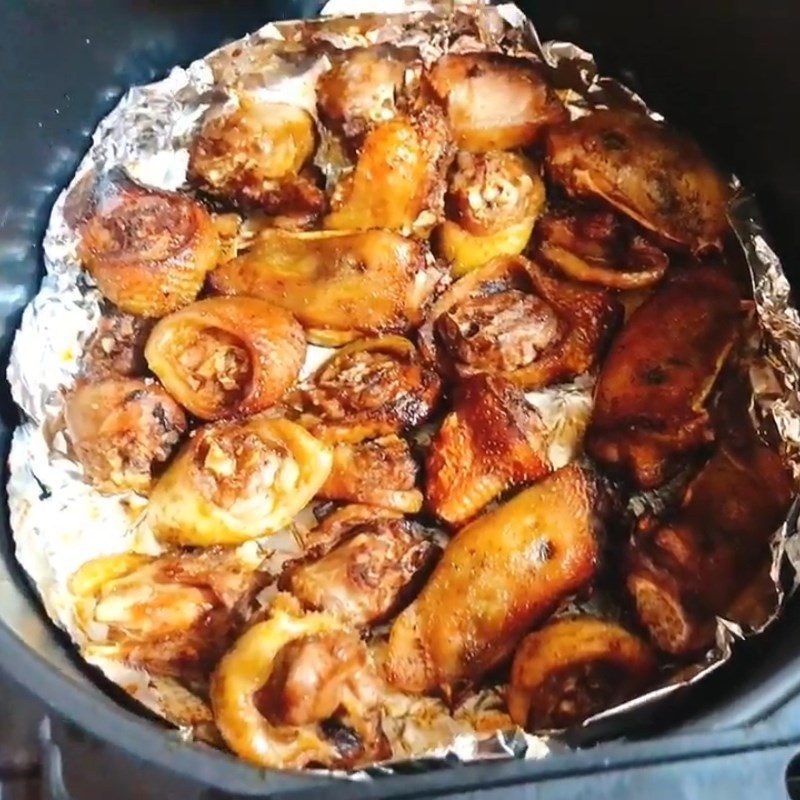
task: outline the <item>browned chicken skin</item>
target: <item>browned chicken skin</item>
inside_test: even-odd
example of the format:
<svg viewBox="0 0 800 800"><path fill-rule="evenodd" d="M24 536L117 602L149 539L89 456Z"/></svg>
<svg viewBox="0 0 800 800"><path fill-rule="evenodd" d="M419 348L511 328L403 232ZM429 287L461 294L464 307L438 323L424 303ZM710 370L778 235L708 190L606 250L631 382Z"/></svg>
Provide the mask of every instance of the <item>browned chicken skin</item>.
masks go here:
<svg viewBox="0 0 800 800"><path fill-rule="evenodd" d="M444 106L458 148L476 152L529 146L537 141L545 127L564 120L567 116L566 110L546 81L541 67L529 60L495 53L448 54L439 59L427 74L427 80L434 94Z"/></svg>
<svg viewBox="0 0 800 800"><path fill-rule="evenodd" d="M66 399L65 414L68 434L87 479L105 494L129 490L145 493L151 488L154 468L167 460L186 429L186 419L182 409L158 383L135 379L109 377L94 383L79 384Z"/></svg>
<svg viewBox="0 0 800 800"><path fill-rule="evenodd" d="M436 364L446 374L469 375L484 372L501 375L524 389L531 389L570 379L590 369L601 354L622 313L620 304L606 291L558 279L548 274L538 265L522 257L497 259L458 280L432 307L427 320L420 331L420 347L424 357Z"/></svg>
<svg viewBox="0 0 800 800"><path fill-rule="evenodd" d="M586 445L589 454L605 466L623 474L643 489L658 486L678 468L681 457L695 450L713 438L705 403L740 329L741 317L738 289L721 268L699 266L674 275L633 313L623 330L614 341L600 373Z"/></svg>
<svg viewBox="0 0 800 800"><path fill-rule="evenodd" d="M417 513L422 505L422 494L416 487L418 467L412 456L407 442L394 434L359 443L342 443L334 446L332 470L317 496L324 499L377 505L406 513Z"/></svg>
<svg viewBox="0 0 800 800"><path fill-rule="evenodd" d="M470 686L509 657L527 630L547 617L565 597L584 587L595 575L598 553L597 535L604 506L594 476L579 466L569 465L463 528L450 542L436 568L417 599L395 620L391 632L385 666L388 681L404 691L421 692L439 691L448 699Z"/></svg>
<svg viewBox="0 0 800 800"><path fill-rule="evenodd" d="M578 211L574 212L551 212L539 220L536 229L537 251L543 260L552 265L569 278L618 290L641 289L657 283L664 275L670 262L667 254L625 225L617 214L606 211Z"/></svg>
<svg viewBox="0 0 800 800"><path fill-rule="evenodd" d="M546 138L548 174L570 197L601 199L654 233L666 244L700 254L721 249L726 224L727 189L720 176L704 157L696 144L643 114L629 111L605 111L601 110L549 130Z"/></svg>
<svg viewBox="0 0 800 800"><path fill-rule="evenodd" d="M83 373L89 379L98 379L112 376L133 377L141 375L145 372L147 367L144 355L145 344L153 325L153 321L146 318L131 315L112 309L101 316L97 330L86 345L83 358Z"/></svg>
<svg viewBox="0 0 800 800"><path fill-rule="evenodd" d="M458 385L452 411L445 419L428 452L426 463L426 497L429 509L449 524L459 526L474 516L488 503L508 488L544 477L550 471L544 427L537 412L527 404L521 390L508 380L497 376L477 375L465 379Z"/></svg>
<svg viewBox="0 0 800 800"><path fill-rule="evenodd" d="M439 554L439 548L423 536L420 528L410 521L383 517L353 525L345 534L345 541L335 546L319 559L307 561L289 569L281 578L281 587L289 591L309 609L325 611L335 615L352 627L359 628L376 624L390 617L407 603Z"/></svg>

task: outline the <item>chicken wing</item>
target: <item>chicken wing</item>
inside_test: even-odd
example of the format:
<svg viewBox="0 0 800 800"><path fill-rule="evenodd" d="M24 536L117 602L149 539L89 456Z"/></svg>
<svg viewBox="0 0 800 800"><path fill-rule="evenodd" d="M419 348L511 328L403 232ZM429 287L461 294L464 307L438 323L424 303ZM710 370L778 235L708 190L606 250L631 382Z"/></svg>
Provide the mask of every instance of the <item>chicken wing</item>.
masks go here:
<svg viewBox="0 0 800 800"><path fill-rule="evenodd" d="M429 509L448 524L458 526L475 516L485 505L510 487L540 479L550 472L544 426L537 412L527 404L521 390L509 381L499 376L476 375L467 378L457 386L453 410L446 418L431 444L426 461L426 497Z"/></svg>
<svg viewBox="0 0 800 800"><path fill-rule="evenodd" d="M603 513L602 489L594 475L576 464L564 468L463 528L450 542L434 572L417 599L393 622L384 668L389 681L402 690L419 693L439 690L447 699L472 684L509 657L527 630L547 617L565 597L583 588L594 577L598 555L598 534Z"/></svg>
<svg viewBox="0 0 800 800"><path fill-rule="evenodd" d="M728 191L720 175L705 158L696 144L642 113L627 111L601 110L551 129L546 138L548 172L552 180L573 197L603 200L653 233L667 245L685 249L697 255L721 249L723 235L727 227L726 206Z"/></svg>
<svg viewBox="0 0 800 800"><path fill-rule="evenodd" d="M588 453L603 465L628 477L640 488L657 487L676 470L682 457L711 440L713 434L704 405L739 331L741 316L738 290L732 280L720 267L699 266L676 274L665 282L648 300L633 313L621 333L614 341L600 373L586 444Z"/></svg>
<svg viewBox="0 0 800 800"><path fill-rule="evenodd" d="M446 55L437 61L427 74L427 81L434 94L445 108L454 137L459 148L475 152L531 146L538 140L546 126L560 122L567 118L566 109L546 81L542 67L528 59L484 52Z"/></svg>
<svg viewBox="0 0 800 800"><path fill-rule="evenodd" d="M505 377L525 390L571 379L593 367L622 316L622 306L608 291L556 279L536 264L520 256L498 258L462 277L435 302L420 332L420 349L424 358L435 364L446 375L465 376L484 372Z"/></svg>

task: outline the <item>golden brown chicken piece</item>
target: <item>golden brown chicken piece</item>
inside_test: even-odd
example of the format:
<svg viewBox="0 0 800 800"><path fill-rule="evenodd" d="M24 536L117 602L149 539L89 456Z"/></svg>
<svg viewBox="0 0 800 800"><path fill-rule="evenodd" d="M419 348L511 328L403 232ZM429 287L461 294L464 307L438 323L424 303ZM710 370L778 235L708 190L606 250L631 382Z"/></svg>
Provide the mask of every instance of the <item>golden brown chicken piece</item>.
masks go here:
<svg viewBox="0 0 800 800"><path fill-rule="evenodd" d="M551 471L544 426L537 412L527 404L521 389L500 376L476 375L467 378L457 386L452 412L446 418L431 444L426 461L426 498L429 509L448 524L458 526L475 516L485 505L512 486L541 479Z"/></svg>
<svg viewBox="0 0 800 800"><path fill-rule="evenodd" d="M656 660L652 649L637 637L618 625L591 617L576 617L558 620L528 635L517 650L513 662L507 699L509 712L514 722L531 732L567 728L634 696L654 680L657 672Z"/></svg>
<svg viewBox="0 0 800 800"><path fill-rule="evenodd" d="M336 61L331 69L321 77L318 83L318 108L322 119L329 127L343 135L353 147L358 148L367 132L376 125L392 119L403 110L406 69L415 69L419 61L419 52L412 48L400 48L385 44L375 46L349 49Z"/></svg>
<svg viewBox="0 0 800 800"><path fill-rule="evenodd" d="M532 389L571 379L593 367L622 316L622 307L612 295L604 290L564 281L551 276L535 263L520 256L498 258L462 277L434 303L420 332L420 350L426 360L435 364L446 375L466 376L479 373L501 375L524 389Z"/></svg>
<svg viewBox="0 0 800 800"><path fill-rule="evenodd" d="M132 184L112 195L103 198L93 213L79 228L78 257L96 282L101 293L124 312L144 317L160 317L193 301L202 287L207 273L216 265L219 254L218 236L209 215L201 204L190 198L179 194L148 189Z"/></svg>
<svg viewBox="0 0 800 800"><path fill-rule="evenodd" d="M171 394L194 415L204 420L251 415L272 406L296 380L305 357L306 345L303 329L291 313L265 301L248 297L218 297L199 301L160 320L149 337L145 353L149 367L160 379Z"/></svg>
<svg viewBox="0 0 800 800"><path fill-rule="evenodd" d="M65 414L68 435L87 479L104 494L132 490L146 494L151 487L154 469L167 460L186 429L186 419L182 409L158 383L137 379L109 377L94 383L79 383L66 399Z"/></svg>
<svg viewBox="0 0 800 800"><path fill-rule="evenodd" d="M308 609L328 612L340 618L352 628L363 628L389 619L409 602L439 555L440 548L424 536L421 527L408 520L376 516L372 520L353 525L346 533L344 542L338 544L320 558L311 557L302 563L290 567L281 579L280 587L291 592Z"/></svg>
<svg viewBox="0 0 800 800"><path fill-rule="evenodd" d="M147 510L147 521L155 536L163 542L183 546L202 546L237 544L275 532L291 522L298 512L306 506L324 483L331 468L332 450L298 425L288 420L256 416L242 422L222 422L200 428L179 452L153 490Z"/></svg>
<svg viewBox="0 0 800 800"><path fill-rule="evenodd" d="M485 53L448 54L439 59L426 76L434 94L444 106L456 143L460 149L481 152L530 146L538 140L546 127L567 119L566 109L546 81L542 67L526 58L517 58L501 54Z"/></svg>
<svg viewBox="0 0 800 800"><path fill-rule="evenodd" d="M84 352L82 365L83 373L88 380L95 380L113 376L132 377L142 375L147 369L144 353L145 344L154 324L152 320L127 314L112 308L103 314L98 324L98 328L87 344Z"/></svg>
<svg viewBox="0 0 800 800"><path fill-rule="evenodd" d="M600 373L586 445L588 453L603 465L628 477L640 488L657 487L679 467L681 457L696 450L713 438L705 403L739 331L741 316L738 290L732 280L720 267L698 266L671 276L642 306L635 311L613 343Z"/></svg>
<svg viewBox="0 0 800 800"><path fill-rule="evenodd" d="M417 426L430 416L439 398L441 383L435 371L421 362L417 350L409 340L395 335L380 338L359 340L341 349L321 367L290 401L301 413L297 420L323 441L334 443L353 443L397 433Z"/></svg>
<svg viewBox="0 0 800 800"><path fill-rule="evenodd" d="M421 693L438 690L448 699L478 680L509 657L527 630L550 615L564 598L584 587L594 577L598 555L597 536L606 505L595 476L577 465L569 465L463 528L449 543L442 558L417 599L393 622L385 664L386 679L402 690Z"/></svg>
<svg viewBox="0 0 800 800"><path fill-rule="evenodd" d="M696 144L645 115L637 112L601 110L551 129L546 138L548 174L572 197L603 200L658 236L664 244L685 249L697 255L721 249L723 235L727 226L726 214L727 188L720 175L705 158Z"/></svg>
<svg viewBox="0 0 800 800"><path fill-rule="evenodd" d="M317 215L324 209L324 194L304 168L313 155L316 139L314 120L308 112L300 107L279 103L266 103L246 94L238 96L238 106L233 112L223 113L213 110L207 117L191 149L189 169L189 177L210 194L265 211L268 215Z"/></svg>
<svg viewBox="0 0 800 800"><path fill-rule="evenodd" d="M260 766L276 768L299 768L309 765L346 768L382 759L391 754L381 728L380 700L384 688L364 644L335 617L321 613L303 614L291 599L280 595L273 604L269 619L250 627L222 659L212 677L210 696L216 724L229 747L241 757Z"/></svg>
<svg viewBox="0 0 800 800"><path fill-rule="evenodd" d="M263 574L237 557L233 550L211 549L170 553L157 557L128 553L97 558L83 565L70 579L69 590L76 598L76 619L89 640L88 650L92 653L118 659L156 674L188 679L204 676L226 649L248 609L248 603L265 582Z"/></svg>
<svg viewBox="0 0 800 800"><path fill-rule="evenodd" d="M420 511L423 498L421 491L416 486L419 467L413 458L408 443L403 439L393 434L375 439L358 443L341 443L334 447L331 473L317 496L323 499L370 504L412 514Z"/></svg>
<svg viewBox="0 0 800 800"><path fill-rule="evenodd" d="M453 156L446 120L437 106L430 104L421 110L398 116L375 127L366 135L353 171L339 181L331 198L331 212L324 218L324 227L333 230L365 230L376 228L400 231L407 234L416 231L425 232L442 218L446 173Z"/></svg>
<svg viewBox="0 0 800 800"><path fill-rule="evenodd" d="M649 517L640 520L630 553L627 585L640 619L659 649L678 656L701 649L713 643L716 615L724 615L728 607L752 578L769 554L769 540L784 520L793 492L792 481L779 455L759 443L744 448L721 446L687 488L680 507L660 520Z"/></svg>
<svg viewBox="0 0 800 800"><path fill-rule="evenodd" d="M388 231L292 233L274 230L265 232L247 252L215 270L210 277L212 287L221 294L255 296L280 306L295 314L305 329L309 340L324 346L336 346L362 335L382 333L402 333L419 323L434 292L443 279L443 273L428 258L429 252L424 244Z"/></svg>
<svg viewBox="0 0 800 800"><path fill-rule="evenodd" d="M642 289L653 285L662 279L670 262L667 254L651 243L612 211L588 211L552 212L544 216L536 226L537 251L542 260L552 265L569 278L618 290Z"/></svg>
<svg viewBox="0 0 800 800"><path fill-rule="evenodd" d="M461 275L501 255L516 255L522 252L528 243L535 222L545 202L545 189L537 168L526 158L517 154L500 151L478 154L462 151L458 155L455 167L451 175L446 200L447 218L437 230L437 253L450 262L456 275Z"/></svg>

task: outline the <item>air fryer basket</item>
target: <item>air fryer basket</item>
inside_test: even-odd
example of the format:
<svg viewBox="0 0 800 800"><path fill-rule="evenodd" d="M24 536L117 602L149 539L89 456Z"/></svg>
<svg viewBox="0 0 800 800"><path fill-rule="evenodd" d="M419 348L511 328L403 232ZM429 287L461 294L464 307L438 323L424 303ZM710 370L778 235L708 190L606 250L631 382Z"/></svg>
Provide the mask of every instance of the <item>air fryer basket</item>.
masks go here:
<svg viewBox="0 0 800 800"><path fill-rule="evenodd" d="M496 789L538 781L536 797L633 796L674 797L677 788L688 796L725 792L731 797L780 796L788 763L800 745L800 611L795 601L772 631L741 648L732 662L699 688L658 711L640 741L614 741L536 762L485 763L386 778L359 785L307 774L265 773L200 745L178 745L173 733L104 692L73 656L70 647L47 620L14 561L6 514L0 539L0 668L46 702L55 713L51 734L45 734L49 778L60 787L59 750L76 729L112 746L91 764L103 796L132 797L312 796L324 785L327 797L394 797L465 792L480 787ZM3 363L23 308L36 289L41 273L40 241L53 199L74 171L95 126L130 85L154 80L173 64L187 62L271 19L315 15L316 2L213 2L193 0L76 0L68 6L44 0L0 0L0 120L0 311ZM640 90L650 105L693 133L722 164L734 170L758 197L768 230L792 282L800 278L800 149L796 144L796 100L800 95L800 74L794 67L800 6L785 0L655 0L645 3L622 0L563 0L528 5L542 38L571 39L595 54L602 69ZM5 453L17 417L5 386L0 401L0 442ZM87 769L86 753L79 763L65 759L63 781L71 785L70 771Z"/></svg>

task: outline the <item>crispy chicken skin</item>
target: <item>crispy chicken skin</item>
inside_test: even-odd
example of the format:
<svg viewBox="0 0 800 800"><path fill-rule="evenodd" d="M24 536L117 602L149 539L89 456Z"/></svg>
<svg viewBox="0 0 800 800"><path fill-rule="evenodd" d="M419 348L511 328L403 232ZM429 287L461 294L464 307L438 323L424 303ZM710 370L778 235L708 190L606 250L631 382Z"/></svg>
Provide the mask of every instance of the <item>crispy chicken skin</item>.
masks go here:
<svg viewBox="0 0 800 800"><path fill-rule="evenodd" d="M187 679L205 675L225 650L238 626L242 623L248 601L263 583L263 575L240 561L232 549L211 548L197 551L179 551L156 557L127 553L97 558L83 565L70 579L69 589L76 598L76 618L89 639L91 651L145 668L152 673ZM103 631L102 639L95 638Z"/></svg>
<svg viewBox="0 0 800 800"><path fill-rule="evenodd" d="M517 650L513 661L507 699L509 712L514 722L531 732L566 728L634 696L655 679L657 670L655 655L647 644L617 624L590 617L573 617L555 621L528 635Z"/></svg>
<svg viewBox="0 0 800 800"><path fill-rule="evenodd" d="M131 490L146 494L151 487L154 469L167 460L186 429L186 420L183 410L158 383L133 378L109 377L94 383L79 383L66 398L65 417L68 435L87 479L103 493L113 493Z"/></svg>
<svg viewBox="0 0 800 800"><path fill-rule="evenodd" d="M595 575L598 555L598 535L604 502L595 476L576 464L564 468L463 528L450 542L419 597L393 622L384 668L388 681L402 690L419 693L437 690L450 700L508 658L527 630L544 620L564 598L585 586Z"/></svg>
<svg viewBox="0 0 800 800"><path fill-rule="evenodd" d="M439 548L423 535L422 529L411 521L384 517L354 525L347 531L345 540L317 560L310 559L288 569L281 578L280 587L294 594L307 609L329 612L339 617L351 627L361 628L379 623L391 617L409 601L439 555Z"/></svg>
<svg viewBox="0 0 800 800"><path fill-rule="evenodd" d="M104 296L123 311L137 316L160 317L193 301L203 286L207 272L215 267L219 257L219 239L210 216L202 205L191 198L175 193L147 189L131 183L112 196L104 198L79 228L78 256Z"/></svg>
<svg viewBox="0 0 800 800"><path fill-rule="evenodd" d="M390 752L381 727L380 699L384 688L364 644L335 617L322 613L304 614L292 599L279 594L272 606L269 618L248 629L221 660L212 676L210 696L215 721L227 745L242 758L264 767L299 768L310 765L346 768L386 758Z"/></svg>
<svg viewBox="0 0 800 800"><path fill-rule="evenodd" d="M104 313L99 322L97 330L87 344L84 352L82 366L83 375L90 381L114 376L129 377L141 376L147 369L144 353L145 344L153 326L153 320L124 313L112 308Z"/></svg>
<svg viewBox="0 0 800 800"><path fill-rule="evenodd" d="M341 443L334 446L332 470L317 496L323 499L378 505L405 513L416 513L420 511L423 499L421 491L416 487L419 468L412 456L408 443L396 435L392 434L359 443Z"/></svg>
<svg viewBox="0 0 800 800"><path fill-rule="evenodd" d="M550 178L571 197L603 200L659 237L664 244L686 250L697 255L721 249L723 235L727 227L726 214L727 189L721 177L703 155L696 144L643 114L635 112L601 110L549 130L546 137L547 158L546 163Z"/></svg>
<svg viewBox="0 0 800 800"><path fill-rule="evenodd" d="M731 278L719 267L698 266L673 275L641 306L635 311L613 343L599 376L593 411L585 446L591 456L606 467L620 473L642 488L653 488L664 482L680 465L682 457L707 443L713 436L705 406L706 400L737 336L741 322L739 293Z"/></svg>
<svg viewBox="0 0 800 800"><path fill-rule="evenodd" d="M527 404L521 390L503 377L479 374L465 378L457 387L452 412L447 416L431 444L426 461L426 497L428 508L438 517L451 525L458 526L475 516L485 505L510 487L542 478L551 471L544 426L537 412Z"/></svg>
<svg viewBox="0 0 800 800"><path fill-rule="evenodd" d="M447 217L436 231L437 253L451 263L455 274L461 275L501 255L516 255L522 252L528 243L536 220L545 202L545 189L537 168L525 157L514 153L495 151L479 154L461 151L452 170L445 204Z"/></svg>
<svg viewBox="0 0 800 800"><path fill-rule="evenodd" d="M403 333L420 322L435 291L443 279L443 273L428 261L429 254L425 244L388 231L291 233L284 231L265 231L248 251L215 270L210 277L211 288L222 294L254 296L280 306L295 314L305 329L309 340L324 346L336 346L364 335L383 333Z"/></svg>
<svg viewBox="0 0 800 800"><path fill-rule="evenodd" d="M307 383L300 387L290 402L299 412L298 421L323 441L334 443L354 443L407 430L424 422L431 414L439 398L441 383L435 371L422 362L416 349L409 340L396 336L356 341L341 349L318 370Z"/></svg>
<svg viewBox="0 0 800 800"><path fill-rule="evenodd" d="M290 312L257 298L243 297L215 297L196 302L160 320L149 337L145 352L148 365L174 397L193 414L203 420L212 420L235 416L247 416L261 411L276 403L297 378L305 356L306 343L302 327Z"/></svg>
<svg viewBox="0 0 800 800"><path fill-rule="evenodd" d="M540 219L536 227L536 250L542 260L558 269L565 277L618 290L642 289L654 285L662 279L669 264L668 255L638 233L617 214L607 211L578 210L569 212L559 211L549 213Z"/></svg>
<svg viewBox="0 0 800 800"><path fill-rule="evenodd" d="M608 291L555 278L536 263L519 256L498 258L462 277L434 303L420 332L420 349L423 356L447 376L466 376L479 373L501 375L526 390L569 380L593 367L622 316L622 306Z"/></svg>
<svg viewBox="0 0 800 800"><path fill-rule="evenodd" d="M649 517L640 520L629 555L627 585L642 623L659 649L674 655L682 655L704 648L713 642L716 615L723 613L751 580L769 554L769 540L784 519L792 497L792 482L780 456L763 445L754 443L746 447L721 446L687 488L680 507L660 520Z"/></svg>
<svg viewBox="0 0 800 800"><path fill-rule="evenodd" d="M546 81L541 67L529 60L495 53L446 54L427 72L427 81L435 97L443 104L457 145L461 149L477 152L530 146L538 140L546 127L567 119L566 109Z"/></svg>
<svg viewBox="0 0 800 800"><path fill-rule="evenodd" d="M342 178L334 189L331 199L331 212L324 219L324 228L336 230L364 230L379 228L410 233L417 229L425 231L442 218L446 173L453 156L446 119L436 105L429 105L420 110L398 116L375 127L366 135L353 171ZM418 220L424 211L425 217Z"/></svg>
<svg viewBox="0 0 800 800"><path fill-rule="evenodd" d="M189 178L210 194L249 207L261 209L270 215L315 215L322 211L325 203L324 194L304 167L313 155L316 141L314 120L307 111L299 107L280 103L265 103L245 94L238 96L238 107L231 112L221 114L215 110L207 117L191 149L189 168Z"/></svg>

